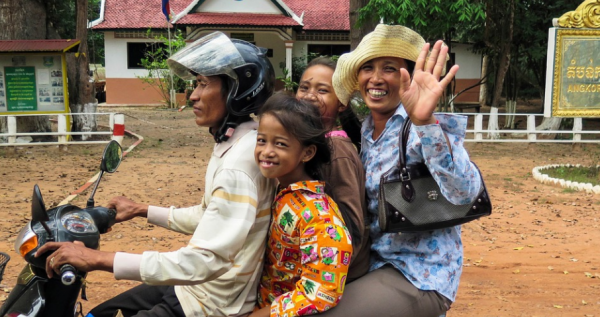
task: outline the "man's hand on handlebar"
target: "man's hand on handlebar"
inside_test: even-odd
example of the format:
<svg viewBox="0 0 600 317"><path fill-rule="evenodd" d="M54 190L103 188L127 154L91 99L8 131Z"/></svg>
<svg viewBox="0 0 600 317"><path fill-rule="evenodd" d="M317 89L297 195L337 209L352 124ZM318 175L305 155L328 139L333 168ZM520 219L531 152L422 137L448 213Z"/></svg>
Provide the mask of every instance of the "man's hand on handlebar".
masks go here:
<svg viewBox="0 0 600 317"><path fill-rule="evenodd" d="M60 270L63 265L67 264L71 265L80 271L87 272L98 270L113 272L113 264L115 253L104 252L88 248L81 242L75 241L74 243L70 242L49 242L45 244L37 251L35 256L38 257L54 250L47 258L46 263L46 273L50 278L55 274L60 274Z"/></svg>
<svg viewBox="0 0 600 317"><path fill-rule="evenodd" d="M112 198L109 202L106 207L109 208L116 209L117 213L115 221L118 223L126 221L132 219L136 217L147 217L148 209L149 206L147 204L143 204L137 203L125 197L121 196L117 196Z"/></svg>

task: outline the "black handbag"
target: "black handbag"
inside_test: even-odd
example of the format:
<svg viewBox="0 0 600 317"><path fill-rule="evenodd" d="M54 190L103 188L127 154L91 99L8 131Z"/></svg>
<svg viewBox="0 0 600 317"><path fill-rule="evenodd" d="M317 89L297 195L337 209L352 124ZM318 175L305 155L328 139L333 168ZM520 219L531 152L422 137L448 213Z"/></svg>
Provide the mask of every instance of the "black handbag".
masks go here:
<svg viewBox="0 0 600 317"><path fill-rule="evenodd" d="M478 196L472 203L464 205L456 205L450 202L442 195L440 188L427 167L423 162L406 165L406 148L411 125L411 121L408 117L404 122L399 139L399 158L398 163L380 177L379 202L379 225L382 231L390 233L405 232L417 232L435 230L459 225L491 214L492 206L487 190L482 178ZM473 163L475 167L479 170L477 166Z"/></svg>

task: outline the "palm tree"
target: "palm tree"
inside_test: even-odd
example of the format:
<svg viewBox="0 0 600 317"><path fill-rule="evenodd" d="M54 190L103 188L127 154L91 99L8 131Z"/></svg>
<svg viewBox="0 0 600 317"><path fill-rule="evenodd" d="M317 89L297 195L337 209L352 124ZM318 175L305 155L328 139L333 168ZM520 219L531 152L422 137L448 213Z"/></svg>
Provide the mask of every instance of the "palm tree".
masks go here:
<svg viewBox="0 0 600 317"><path fill-rule="evenodd" d="M307 293L312 294L314 293L315 289L316 286L314 282L310 280L304 280L304 287L307 292Z"/></svg>

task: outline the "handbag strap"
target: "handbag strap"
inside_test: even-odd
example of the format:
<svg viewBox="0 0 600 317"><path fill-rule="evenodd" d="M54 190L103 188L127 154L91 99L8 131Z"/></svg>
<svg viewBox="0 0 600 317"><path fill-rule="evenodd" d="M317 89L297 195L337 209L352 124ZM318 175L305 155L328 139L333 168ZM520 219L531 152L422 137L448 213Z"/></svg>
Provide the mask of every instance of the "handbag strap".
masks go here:
<svg viewBox="0 0 600 317"><path fill-rule="evenodd" d="M405 119L401 128L401 132L399 136L399 158L397 166L398 170L400 174L400 178L402 182L402 188L401 192L404 200L410 202L414 201L415 195L415 191L411 181L410 173L410 169L406 162L406 150L411 127L412 123L409 117L405 118Z"/></svg>
<svg viewBox="0 0 600 317"><path fill-rule="evenodd" d="M398 168L401 172L407 165L406 160L406 150L408 142L408 138L410 133L410 129L413 124L408 116L404 121L401 128L401 132L399 136L399 155Z"/></svg>

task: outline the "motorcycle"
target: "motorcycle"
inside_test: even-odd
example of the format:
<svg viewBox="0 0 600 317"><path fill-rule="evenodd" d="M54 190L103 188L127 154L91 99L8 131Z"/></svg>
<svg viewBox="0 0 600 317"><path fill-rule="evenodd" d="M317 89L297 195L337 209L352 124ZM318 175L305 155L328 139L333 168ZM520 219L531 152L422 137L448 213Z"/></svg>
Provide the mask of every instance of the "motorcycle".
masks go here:
<svg viewBox="0 0 600 317"><path fill-rule="evenodd" d="M60 267L60 275L48 278L45 270L46 260L51 252L35 257L36 251L47 242L65 242L82 241L88 248L99 249L100 235L105 233L115 224L116 210L103 207L95 207L93 198L104 173L111 173L115 172L123 157L122 149L118 142L113 140L105 147L100 166L100 174L96 181L92 192L84 209L70 204L61 205L47 211L38 184L34 185L32 201L31 220L22 229L15 240L15 249L27 262L17 278L17 283L0 309L0 316L17 317L73 316L81 312L81 307L77 309L77 300L80 293L82 299L86 299L85 279L87 272L78 272L73 266L66 264Z"/></svg>

